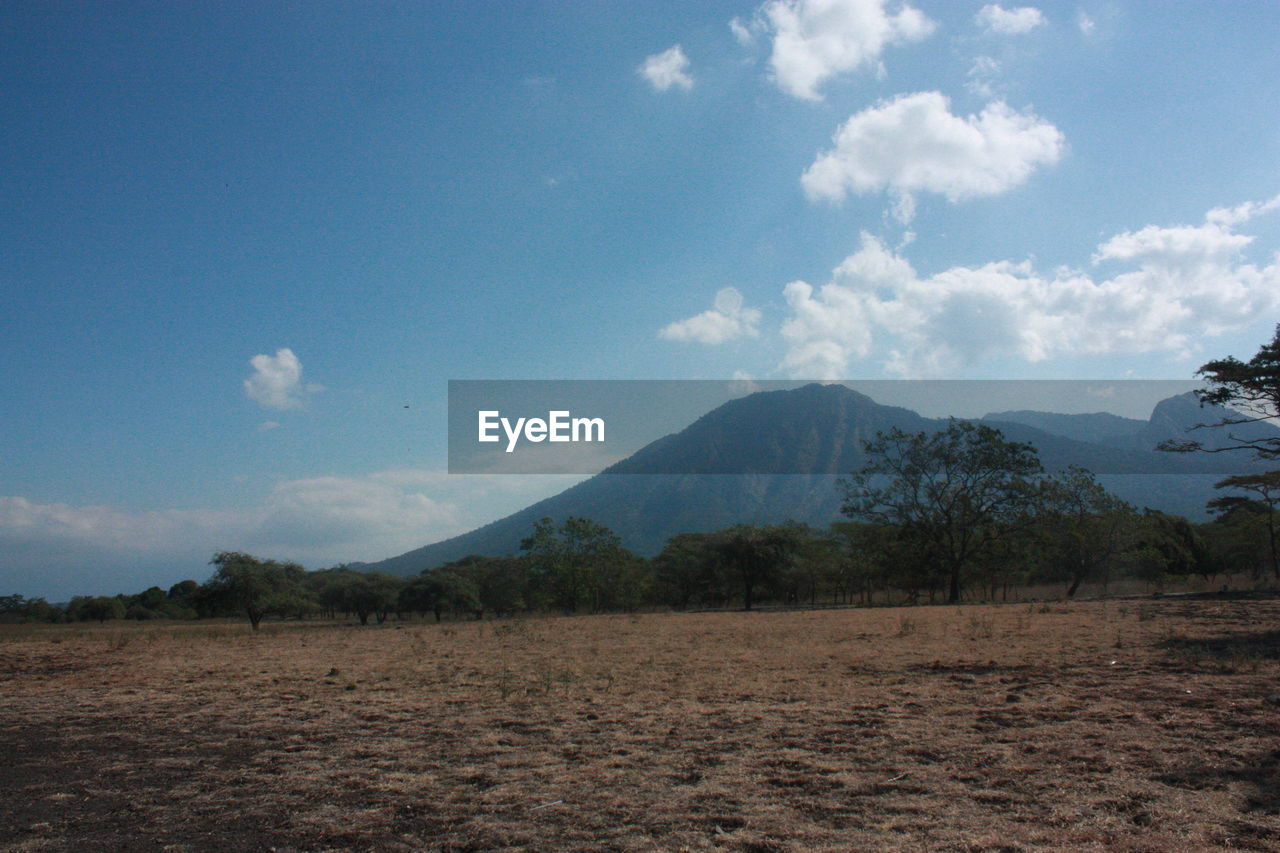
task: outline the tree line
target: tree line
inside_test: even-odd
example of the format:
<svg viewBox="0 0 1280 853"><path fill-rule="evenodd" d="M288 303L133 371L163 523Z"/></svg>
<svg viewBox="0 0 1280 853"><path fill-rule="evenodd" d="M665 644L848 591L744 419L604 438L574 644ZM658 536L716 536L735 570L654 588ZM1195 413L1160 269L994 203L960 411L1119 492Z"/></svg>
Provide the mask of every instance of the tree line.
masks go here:
<svg viewBox="0 0 1280 853"><path fill-rule="evenodd" d="M357 618L361 624L413 617L481 618L530 612L599 613L654 608L752 608L763 602L799 605L998 599L1019 585L1056 583L1069 598L1084 584L1134 578L1157 586L1170 579L1243 572L1280 579L1280 471L1229 476L1215 485L1224 493L1207 503L1214 519L1197 525L1177 516L1132 506L1107 491L1090 472L1077 467L1046 474L1032 445L1008 441L996 427L953 419L941 431L910 433L895 428L864 442L866 465L841 480L843 520L819 530L794 522L772 525L738 525L716 532L676 534L653 559L636 556L609 528L588 518L540 519L521 545L520 554L498 557L474 555L403 578L354 570L345 564L318 571L230 550L214 554L212 577L128 595L73 598L65 607L16 595L0 597L0 620L55 621L186 619L244 615L256 629L264 618ZM1238 405L1219 427L1269 420L1280 414L1280 333L1249 362L1223 358L1201 367L1209 387L1197 393L1204 402ZM1251 437L1212 450L1246 450L1263 459L1280 458L1280 440ZM1205 449L1197 441L1164 444L1163 451L1188 452Z"/></svg>
<svg viewBox="0 0 1280 853"><path fill-rule="evenodd" d="M1258 498L1234 477L1220 484L1233 492L1212 501L1217 517L1200 525L1154 510L1138 510L1106 491L1089 472L1076 468L1048 476L1040 472L1032 448L1010 443L991 427L957 422L937 434L886 433L876 438L868 465L843 481L845 519L822 530L794 522L772 525L739 525L713 532L678 534L649 560L634 554L605 526L586 518L538 520L518 555L498 557L474 555L405 578L339 566L316 571L239 552L218 552L211 561L213 575L202 583L187 579L166 590L155 586L134 595L76 597L63 607L19 596L0 597L0 619L44 622L213 618L241 615L256 628L263 619L349 618L364 624L411 618L478 619L534 612L595 613L659 609L755 608L763 603L807 606L1003 599L1011 588L1057 583L1069 598L1084 584L1137 579L1157 587L1172 580L1240 572L1280 578L1276 559L1275 500L1280 483Z"/></svg>

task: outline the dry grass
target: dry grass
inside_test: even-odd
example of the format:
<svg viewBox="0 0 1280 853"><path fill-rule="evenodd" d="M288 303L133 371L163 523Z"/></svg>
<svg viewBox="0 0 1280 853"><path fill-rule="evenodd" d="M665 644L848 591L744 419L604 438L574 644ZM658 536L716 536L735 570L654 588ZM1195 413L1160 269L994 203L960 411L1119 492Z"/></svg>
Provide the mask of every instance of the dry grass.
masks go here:
<svg viewBox="0 0 1280 853"><path fill-rule="evenodd" d="M1280 601L1155 601L772 613L612 616L381 627L274 625L255 636L239 625L26 629L0 631L0 851L447 850L1142 850L1235 849L1280 850L1280 708L1267 700L1280 686Z"/></svg>

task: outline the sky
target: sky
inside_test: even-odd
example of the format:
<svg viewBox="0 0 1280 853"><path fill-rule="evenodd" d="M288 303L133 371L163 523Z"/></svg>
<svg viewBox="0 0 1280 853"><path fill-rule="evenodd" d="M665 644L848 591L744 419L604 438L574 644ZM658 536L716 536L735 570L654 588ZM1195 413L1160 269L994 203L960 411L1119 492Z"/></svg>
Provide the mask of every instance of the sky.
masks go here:
<svg viewBox="0 0 1280 853"><path fill-rule="evenodd" d="M1280 318L1280 16L1268 2L903 3L856 0L721 2L52 4L0 1L0 592L63 599L208 578L215 550L241 550L316 567L384 558L473 528L566 487L575 477L446 474L447 382L452 379L1187 379L1210 358L1253 355Z"/></svg>

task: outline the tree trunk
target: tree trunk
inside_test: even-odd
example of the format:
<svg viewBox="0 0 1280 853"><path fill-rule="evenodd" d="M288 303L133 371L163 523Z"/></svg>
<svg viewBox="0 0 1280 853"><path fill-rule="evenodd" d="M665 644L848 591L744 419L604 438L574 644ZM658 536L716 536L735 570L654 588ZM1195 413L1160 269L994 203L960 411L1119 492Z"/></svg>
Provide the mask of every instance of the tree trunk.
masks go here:
<svg viewBox="0 0 1280 853"><path fill-rule="evenodd" d="M1268 525L1271 560L1274 576L1280 580L1280 560L1277 556L1277 537L1275 527L1274 512L1268 514Z"/></svg>

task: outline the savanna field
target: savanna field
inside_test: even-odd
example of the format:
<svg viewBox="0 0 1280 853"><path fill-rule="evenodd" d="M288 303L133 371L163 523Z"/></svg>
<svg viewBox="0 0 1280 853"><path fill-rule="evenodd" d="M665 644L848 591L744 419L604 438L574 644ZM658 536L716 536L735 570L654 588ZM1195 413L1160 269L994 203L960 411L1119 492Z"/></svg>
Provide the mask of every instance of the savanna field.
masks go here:
<svg viewBox="0 0 1280 853"><path fill-rule="evenodd" d="M267 622L257 634L241 623L0 626L0 851L246 851L719 850L730 851L889 850L1280 850L1280 602L1275 599L1172 598L779 612L554 617L476 622L389 622L383 626Z"/></svg>

